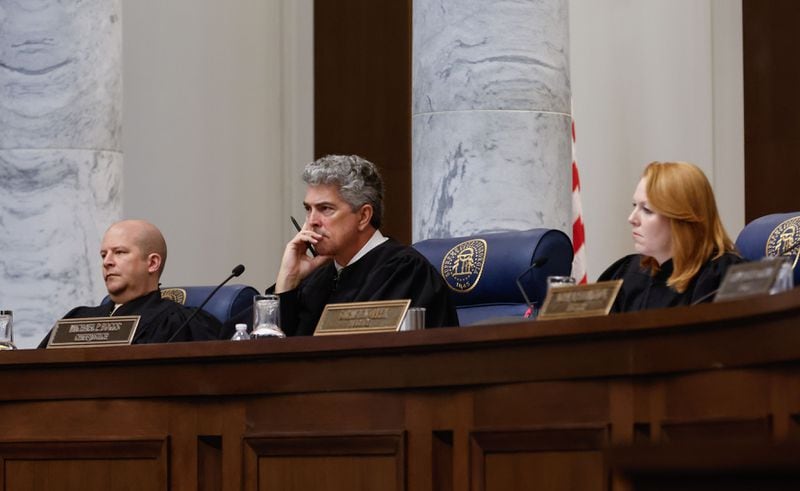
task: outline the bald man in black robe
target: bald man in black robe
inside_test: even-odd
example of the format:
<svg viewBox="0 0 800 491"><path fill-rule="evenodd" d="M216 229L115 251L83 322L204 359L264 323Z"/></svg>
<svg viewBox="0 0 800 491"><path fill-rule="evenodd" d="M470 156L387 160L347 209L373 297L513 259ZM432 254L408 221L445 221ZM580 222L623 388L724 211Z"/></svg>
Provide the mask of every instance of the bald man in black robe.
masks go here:
<svg viewBox="0 0 800 491"><path fill-rule="evenodd" d="M111 302L93 307L84 306L73 308L63 319L94 317L125 316L136 315L141 316L132 344L168 342L195 310L162 298L159 286L159 280L165 265L167 253L166 243L162 234L153 224L142 220L126 220L114 224L106 231L101 244L100 253L103 264L103 276ZM201 311L175 336L174 341L189 341L218 339L222 324L210 314ZM47 346L50 336L49 332L40 344L40 348Z"/></svg>

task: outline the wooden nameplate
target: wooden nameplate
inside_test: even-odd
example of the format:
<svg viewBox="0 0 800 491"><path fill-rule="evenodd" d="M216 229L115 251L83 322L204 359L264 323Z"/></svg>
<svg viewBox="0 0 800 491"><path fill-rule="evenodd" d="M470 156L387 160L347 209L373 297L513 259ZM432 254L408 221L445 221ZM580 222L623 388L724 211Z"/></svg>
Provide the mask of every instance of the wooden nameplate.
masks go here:
<svg viewBox="0 0 800 491"><path fill-rule="evenodd" d="M116 317L103 317L62 319L57 322L51 333L48 343L46 348L60 348L118 346L130 345L133 339L140 320L140 316L118 316Z"/></svg>
<svg viewBox="0 0 800 491"><path fill-rule="evenodd" d="M398 331L410 304L410 299L396 300L327 304L317 324L314 335L328 335L383 332Z"/></svg>
<svg viewBox="0 0 800 491"><path fill-rule="evenodd" d="M600 282L592 284L563 286L553 288L549 290L537 319L544 320L607 315L611 308L624 280L619 280Z"/></svg>

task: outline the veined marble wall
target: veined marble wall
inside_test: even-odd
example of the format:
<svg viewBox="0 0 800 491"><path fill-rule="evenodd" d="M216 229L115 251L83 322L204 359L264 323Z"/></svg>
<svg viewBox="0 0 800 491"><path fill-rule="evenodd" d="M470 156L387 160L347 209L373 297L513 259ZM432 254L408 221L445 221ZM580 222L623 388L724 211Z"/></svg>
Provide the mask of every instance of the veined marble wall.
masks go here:
<svg viewBox="0 0 800 491"><path fill-rule="evenodd" d="M569 37L567 0L521 0L512 2L491 0L415 0L413 7L413 103L412 112L413 204L413 240L464 235L488 231L515 230L539 227L558 228L571 235L571 131L568 41Z"/></svg>
<svg viewBox="0 0 800 491"><path fill-rule="evenodd" d="M97 303L105 294L99 259L99 244L106 227L121 216L121 175L122 171L121 132L121 0L85 0L80 2L48 0L5 0L0 3L0 309L14 310L16 344L20 347L34 347L56 320L74 305Z"/></svg>

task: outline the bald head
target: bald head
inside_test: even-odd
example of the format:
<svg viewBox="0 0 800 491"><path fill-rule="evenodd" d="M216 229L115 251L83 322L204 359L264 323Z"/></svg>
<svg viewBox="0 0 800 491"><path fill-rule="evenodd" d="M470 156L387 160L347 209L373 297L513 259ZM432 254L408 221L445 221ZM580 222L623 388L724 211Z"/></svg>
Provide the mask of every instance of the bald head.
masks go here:
<svg viewBox="0 0 800 491"><path fill-rule="evenodd" d="M154 225L148 221L135 219L136 220L124 220L111 225L106 233L108 234L112 229L122 229L127 233L135 245L144 256L151 254L158 254L161 259L158 275L160 277L163 272L167 256L167 247L166 242L160 230Z"/></svg>
<svg viewBox="0 0 800 491"><path fill-rule="evenodd" d="M164 237L156 226L144 220L125 220L113 224L105 233L101 246L104 278L110 297L117 303L124 303L156 290L166 261L167 249Z"/></svg>
<svg viewBox="0 0 800 491"><path fill-rule="evenodd" d="M161 257L161 264L158 272L159 278L163 272L167 256L167 247L166 242L160 230L153 224L144 220L127 220L116 223L115 226L121 226L130 227L134 234L136 243L143 254L147 255L155 253Z"/></svg>

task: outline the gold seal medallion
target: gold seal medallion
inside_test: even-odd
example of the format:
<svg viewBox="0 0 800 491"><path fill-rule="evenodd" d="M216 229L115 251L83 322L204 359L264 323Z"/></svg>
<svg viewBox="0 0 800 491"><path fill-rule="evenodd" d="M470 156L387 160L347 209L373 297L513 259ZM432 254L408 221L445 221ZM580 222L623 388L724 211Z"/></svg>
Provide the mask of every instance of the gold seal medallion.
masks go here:
<svg viewBox="0 0 800 491"><path fill-rule="evenodd" d="M766 243L765 252L765 256L774 256L793 255L797 254L797 245L800 240L800 216L795 216L781 223L773 229L768 238Z"/></svg>
<svg viewBox="0 0 800 491"><path fill-rule="evenodd" d="M471 239L462 242L450 249L444 257L441 266L441 273L450 288L455 291L462 293L468 292L475 288L481 277L485 262L487 250L487 242L482 239Z"/></svg>

